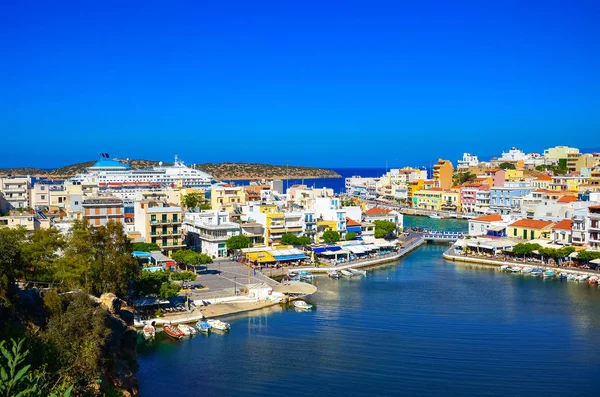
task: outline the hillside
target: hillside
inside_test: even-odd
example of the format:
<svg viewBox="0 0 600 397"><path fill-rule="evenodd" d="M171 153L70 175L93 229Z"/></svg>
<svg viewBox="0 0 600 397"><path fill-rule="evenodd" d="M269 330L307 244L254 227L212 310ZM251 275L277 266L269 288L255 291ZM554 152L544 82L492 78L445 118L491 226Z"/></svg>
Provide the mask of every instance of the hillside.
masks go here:
<svg viewBox="0 0 600 397"><path fill-rule="evenodd" d="M220 180L261 179L285 179L287 175L290 179L330 178L338 178L341 176L333 171L319 168L294 166L277 165L242 163L217 163L219 164L205 163L207 164L196 165L196 169L204 171L212 175L215 179ZM80 163L73 164L53 169L46 169L26 167L18 168L8 168L0 169L0 175L29 175L35 177L58 178L68 178L80 172L93 165L96 161L89 161ZM147 160L123 160L122 162L127 163L134 169L148 168L159 165L159 161ZM166 166L173 164L167 163L162 163Z"/></svg>

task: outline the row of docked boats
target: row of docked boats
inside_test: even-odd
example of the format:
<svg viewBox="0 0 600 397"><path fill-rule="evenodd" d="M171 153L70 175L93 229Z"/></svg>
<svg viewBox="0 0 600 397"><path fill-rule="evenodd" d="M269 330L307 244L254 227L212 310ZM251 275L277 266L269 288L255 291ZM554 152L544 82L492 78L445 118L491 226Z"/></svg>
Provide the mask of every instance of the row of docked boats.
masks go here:
<svg viewBox="0 0 600 397"><path fill-rule="evenodd" d="M204 333L208 333L212 330L227 331L230 329L230 324L217 319L210 319L206 320L201 320L196 323L194 327L186 324L180 324L176 326L170 323L166 323L162 324L163 331L169 336L175 339L180 339L187 336L194 336L199 332ZM156 329L154 321L153 323L144 325L142 332L145 339L149 340L154 338L156 334Z"/></svg>
<svg viewBox="0 0 600 397"><path fill-rule="evenodd" d="M503 265L499 270L503 272L510 272L514 274L519 274L530 275L535 277L552 278L565 279L569 281L583 282L587 282L590 284L598 284L600 277L592 275L592 276L567 272L562 272L558 273L552 269L544 269L531 266L515 266Z"/></svg>
<svg viewBox="0 0 600 397"><path fill-rule="evenodd" d="M367 271L349 268L348 269L332 270L328 271L328 276L331 278L338 279L343 276L344 277L366 276L366 272Z"/></svg>

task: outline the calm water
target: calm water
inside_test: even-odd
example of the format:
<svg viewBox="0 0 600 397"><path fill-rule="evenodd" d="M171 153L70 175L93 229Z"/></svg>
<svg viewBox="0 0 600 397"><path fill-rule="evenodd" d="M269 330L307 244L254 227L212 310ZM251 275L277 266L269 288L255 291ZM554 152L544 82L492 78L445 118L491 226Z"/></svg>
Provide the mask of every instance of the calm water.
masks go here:
<svg viewBox="0 0 600 397"><path fill-rule="evenodd" d="M141 345L139 351L141 396L187 395L262 396L365 395L522 395L533 396L598 395L600 364L600 290L585 285L500 273L492 269L453 264L440 259L444 246L429 245L413 253L397 264L370 271L367 278L334 280L319 278L317 282L319 290L310 300L318 306L314 312L297 312L280 308L231 317L232 329L229 334L213 334L176 342L160 338L151 345Z"/></svg>
<svg viewBox="0 0 600 397"><path fill-rule="evenodd" d="M452 219L435 219L424 216L420 216L404 215L404 228L410 228L419 227L423 229L439 231L461 232L468 233L468 220Z"/></svg>

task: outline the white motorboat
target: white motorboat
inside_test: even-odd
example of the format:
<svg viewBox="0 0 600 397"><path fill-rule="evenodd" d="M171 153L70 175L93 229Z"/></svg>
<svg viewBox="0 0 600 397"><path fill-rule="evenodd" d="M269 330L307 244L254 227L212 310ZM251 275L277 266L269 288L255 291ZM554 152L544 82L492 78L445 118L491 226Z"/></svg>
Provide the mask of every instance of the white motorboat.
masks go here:
<svg viewBox="0 0 600 397"><path fill-rule="evenodd" d="M231 328L229 323L227 323L217 319L208 319L207 322L210 326L212 330L213 329L223 331L227 331Z"/></svg>
<svg viewBox="0 0 600 397"><path fill-rule="evenodd" d="M366 276L367 272L364 270L360 270L349 268L348 267L348 271L349 271L353 274L359 276Z"/></svg>
<svg viewBox="0 0 600 397"><path fill-rule="evenodd" d="M518 266L514 266L513 268L512 266L511 272L514 273L520 273L522 270L522 268Z"/></svg>
<svg viewBox="0 0 600 397"><path fill-rule="evenodd" d="M313 305L307 303L307 302L299 300L295 300L294 302L293 300L293 305L298 309L308 311L312 309L313 307Z"/></svg>
<svg viewBox="0 0 600 397"><path fill-rule="evenodd" d="M500 271L511 271L511 267L508 265L502 265L500 269Z"/></svg>
<svg viewBox="0 0 600 397"><path fill-rule="evenodd" d="M340 272L343 276L348 277L352 277L354 274L351 272L347 270L343 269L341 270L340 271Z"/></svg>
<svg viewBox="0 0 600 397"><path fill-rule="evenodd" d="M330 270L332 271L328 271L328 276L335 279L339 279L340 275L341 274L334 270Z"/></svg>
<svg viewBox="0 0 600 397"><path fill-rule="evenodd" d="M197 332L195 328L185 324L180 324L176 327L186 336L191 336L196 334Z"/></svg>
<svg viewBox="0 0 600 397"><path fill-rule="evenodd" d="M570 281L576 281L577 276L573 274L569 273L568 275L567 273L567 280Z"/></svg>
<svg viewBox="0 0 600 397"><path fill-rule="evenodd" d="M143 329L143 335L146 340L149 340L155 337L155 333L156 333L155 327L151 324L146 324Z"/></svg>
<svg viewBox="0 0 600 397"><path fill-rule="evenodd" d="M591 284L598 284L598 282L599 278L596 276L590 276L588 279L588 283Z"/></svg>
<svg viewBox="0 0 600 397"><path fill-rule="evenodd" d="M576 281L583 282L587 281L588 277L589 276L583 275L578 275L580 276L576 276Z"/></svg>
<svg viewBox="0 0 600 397"><path fill-rule="evenodd" d="M436 213L432 213L434 214L430 214L429 217L429 218L434 219L443 219Z"/></svg>
<svg viewBox="0 0 600 397"><path fill-rule="evenodd" d="M521 273L526 274L528 274L532 272L533 271L533 267L527 266L525 266L521 268Z"/></svg>

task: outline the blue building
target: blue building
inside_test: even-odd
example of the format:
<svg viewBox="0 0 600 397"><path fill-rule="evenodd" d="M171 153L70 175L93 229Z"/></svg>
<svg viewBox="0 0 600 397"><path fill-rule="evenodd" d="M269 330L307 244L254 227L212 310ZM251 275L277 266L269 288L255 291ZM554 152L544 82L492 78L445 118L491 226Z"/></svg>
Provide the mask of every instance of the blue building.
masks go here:
<svg viewBox="0 0 600 397"><path fill-rule="evenodd" d="M506 214L520 214L523 197L531 193L534 189L525 182L508 182L502 187L492 187L490 190L490 209L495 213L503 215Z"/></svg>

